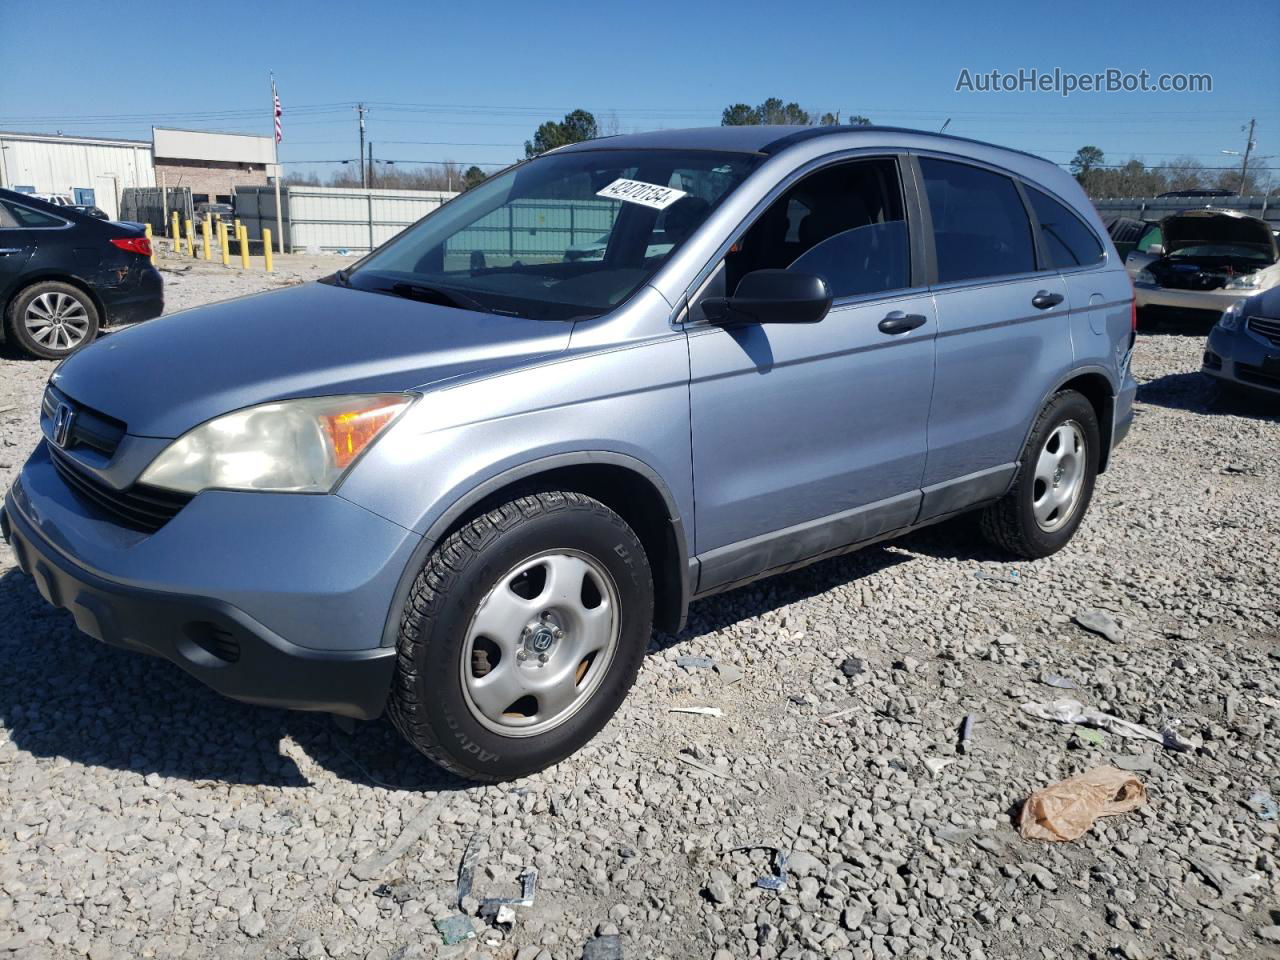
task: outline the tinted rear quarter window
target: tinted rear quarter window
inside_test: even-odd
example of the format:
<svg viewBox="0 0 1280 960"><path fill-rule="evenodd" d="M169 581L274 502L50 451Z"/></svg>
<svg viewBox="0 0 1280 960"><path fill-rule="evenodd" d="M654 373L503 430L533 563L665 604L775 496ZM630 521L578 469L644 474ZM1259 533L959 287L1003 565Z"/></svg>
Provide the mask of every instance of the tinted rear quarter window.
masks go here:
<svg viewBox="0 0 1280 960"><path fill-rule="evenodd" d="M1027 187L1032 207L1038 220L1042 244L1050 260L1049 266L1060 269L1064 269L1095 264L1103 259L1104 249L1091 229L1067 207L1035 188Z"/></svg>
<svg viewBox="0 0 1280 960"><path fill-rule="evenodd" d="M933 226L939 282L943 283L1030 272L1036 268L1030 223L1020 196L1012 180L1006 176L966 164L921 157L919 162L924 179Z"/></svg>
<svg viewBox="0 0 1280 960"><path fill-rule="evenodd" d="M0 201L5 207L16 222L18 227L29 228L51 228L64 226L65 221L57 217L8 201Z"/></svg>

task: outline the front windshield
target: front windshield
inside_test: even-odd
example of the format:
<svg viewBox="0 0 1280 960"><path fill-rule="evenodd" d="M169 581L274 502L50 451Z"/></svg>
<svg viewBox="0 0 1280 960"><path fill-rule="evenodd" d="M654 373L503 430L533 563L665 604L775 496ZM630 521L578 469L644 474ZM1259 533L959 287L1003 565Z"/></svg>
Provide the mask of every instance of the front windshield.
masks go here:
<svg viewBox="0 0 1280 960"><path fill-rule="evenodd" d="M559 321L597 315L613 310L648 280L710 213L762 161L756 155L697 150L600 150L545 155L494 177L453 200L370 255L343 278L351 287L427 299L498 313Z"/></svg>

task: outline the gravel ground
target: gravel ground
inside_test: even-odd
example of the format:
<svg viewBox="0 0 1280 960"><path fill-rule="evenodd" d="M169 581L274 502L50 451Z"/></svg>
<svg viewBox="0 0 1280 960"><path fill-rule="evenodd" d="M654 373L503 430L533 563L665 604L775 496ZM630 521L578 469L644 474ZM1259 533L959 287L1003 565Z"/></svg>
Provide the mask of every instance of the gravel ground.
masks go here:
<svg viewBox="0 0 1280 960"><path fill-rule="evenodd" d="M345 733L327 718L244 706L222 699L167 663L111 650L77 633L68 614L48 609L0 546L0 956L43 957L217 957L574 959L581 958L1129 957L1280 956L1280 824L1247 806L1257 791L1280 797L1280 420L1275 409L1221 399L1197 374L1202 337L1142 336L1134 364L1141 383L1135 428L1100 484L1084 528L1067 550L1042 562L1010 564L980 544L971 522L959 521L696 604L680 637L657 635L632 696L597 741L554 769L514 785L477 787L450 778L419 757L381 720ZM1079 841L1053 845L1019 839L1012 818L1029 792L1097 765L1118 762L1136 771L1150 795L1141 810L1101 821ZM8 486L37 437L36 406L51 364L0 358L0 489ZM1169 723L1196 747L1187 753L1031 718L1019 704L1067 696L1157 729ZM171 310L320 275L335 263L298 257L273 278L204 267L165 276ZM476 873L468 913L480 898L517 895L523 870L538 870L535 905L516 908L514 927L465 919L476 938L447 946L435 923L457 913L458 866L469 846ZM754 886L774 865L764 846L789 851L788 884L780 893ZM1111 640L1080 628L1076 615L1103 611L1118 627ZM957 754L957 729L966 714L975 718L969 749ZM680 706L718 706L721 717L670 712ZM1042 682L1060 675L1078 686L1069 691ZM715 670L679 659L711 657Z"/></svg>

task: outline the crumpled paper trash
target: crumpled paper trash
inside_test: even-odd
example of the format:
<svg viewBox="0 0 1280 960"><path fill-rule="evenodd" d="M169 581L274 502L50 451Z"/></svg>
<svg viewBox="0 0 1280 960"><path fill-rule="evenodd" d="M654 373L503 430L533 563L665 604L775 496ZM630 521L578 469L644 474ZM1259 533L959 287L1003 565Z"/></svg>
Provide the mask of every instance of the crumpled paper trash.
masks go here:
<svg viewBox="0 0 1280 960"><path fill-rule="evenodd" d="M1034 792L1025 802L1020 813L1019 829L1023 838L1060 842L1075 840L1087 832L1099 817L1115 815L1131 811L1146 803L1146 790L1142 783L1130 773L1108 766L1102 766Z"/></svg>

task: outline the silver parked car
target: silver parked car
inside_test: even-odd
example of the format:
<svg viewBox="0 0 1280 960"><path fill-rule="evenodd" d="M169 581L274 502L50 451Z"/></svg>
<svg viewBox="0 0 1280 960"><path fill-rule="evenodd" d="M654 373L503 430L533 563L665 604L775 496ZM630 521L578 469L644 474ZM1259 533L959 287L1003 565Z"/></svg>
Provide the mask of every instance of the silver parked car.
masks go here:
<svg viewBox="0 0 1280 960"><path fill-rule="evenodd" d="M1280 286L1280 255L1275 234L1265 221L1236 211L1201 209L1184 211L1160 221L1161 242L1148 250L1148 260L1133 276L1138 311L1151 318L1188 319L1214 323L1234 301ZM1140 253L1130 253L1131 268Z"/></svg>
<svg viewBox="0 0 1280 960"><path fill-rule="evenodd" d="M632 686L655 626L678 633L691 601L977 509L988 538L1015 557L1044 558L1071 540L1132 417L1133 302L1129 279L1093 208L1071 175L1035 156L963 139L889 128L743 126L617 136L561 148L486 180L328 280L177 313L80 351L58 367L46 391L41 442L8 495L6 518L20 567L92 637L165 657L221 692L247 701L368 718L385 710L416 748L453 771L485 781L516 777L560 761L601 730ZM566 255L601 234L599 256Z"/></svg>
<svg viewBox="0 0 1280 960"><path fill-rule="evenodd" d="M1280 398L1280 285L1248 299L1237 300L1225 311L1210 333L1203 358L1202 371L1221 384L1260 395Z"/></svg>

